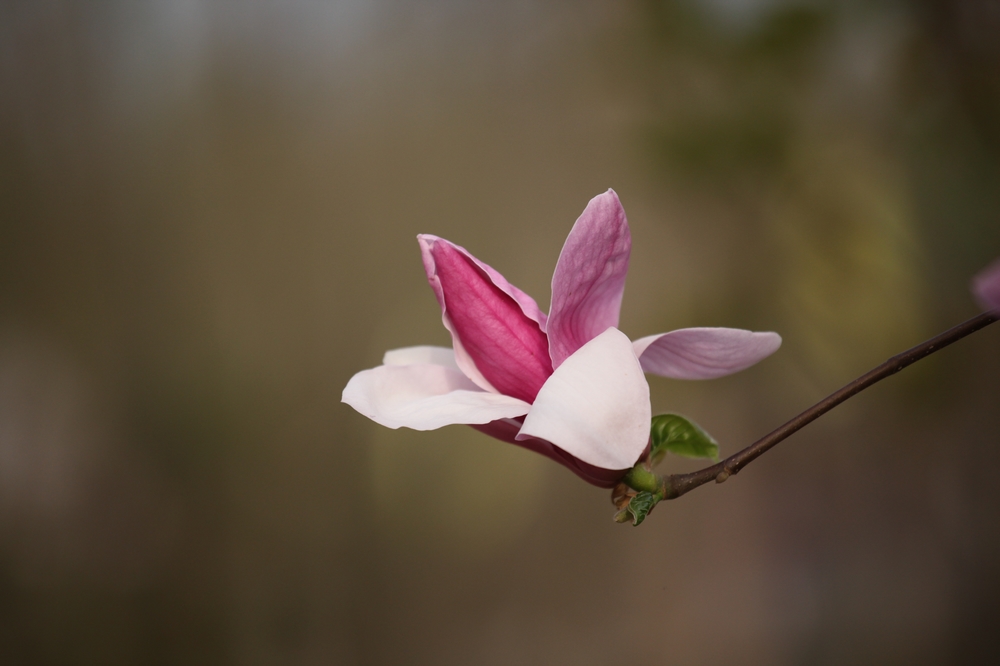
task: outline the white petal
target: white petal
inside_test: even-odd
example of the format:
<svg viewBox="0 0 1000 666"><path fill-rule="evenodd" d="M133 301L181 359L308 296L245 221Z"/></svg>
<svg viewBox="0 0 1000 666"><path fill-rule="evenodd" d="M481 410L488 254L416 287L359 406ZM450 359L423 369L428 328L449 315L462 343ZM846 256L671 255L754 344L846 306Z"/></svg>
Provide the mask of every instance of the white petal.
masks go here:
<svg viewBox="0 0 1000 666"><path fill-rule="evenodd" d="M549 441L584 462L607 469L626 469L634 464L645 448L649 437L651 414L648 386L629 339L615 328L610 328L585 344L563 362L541 388L517 438L535 437Z"/></svg>
<svg viewBox="0 0 1000 666"><path fill-rule="evenodd" d="M753 332L741 329L719 328L687 328L642 338L633 343L635 352L645 372L678 379L709 379L721 377L746 369L775 352L781 346L781 337L775 332Z"/></svg>
<svg viewBox="0 0 1000 666"><path fill-rule="evenodd" d="M431 364L458 369L455 359L454 351L450 348L431 346L415 346L387 351L383 358L383 365L398 365Z"/></svg>
<svg viewBox="0 0 1000 666"><path fill-rule="evenodd" d="M434 364L415 364L411 365L385 365L360 372L353 376L343 391L342 401L381 425L391 428L407 427L417 430L430 430L451 424L484 424L499 419L521 416L528 412L530 405L518 399L494 393L483 392L458 370Z"/></svg>

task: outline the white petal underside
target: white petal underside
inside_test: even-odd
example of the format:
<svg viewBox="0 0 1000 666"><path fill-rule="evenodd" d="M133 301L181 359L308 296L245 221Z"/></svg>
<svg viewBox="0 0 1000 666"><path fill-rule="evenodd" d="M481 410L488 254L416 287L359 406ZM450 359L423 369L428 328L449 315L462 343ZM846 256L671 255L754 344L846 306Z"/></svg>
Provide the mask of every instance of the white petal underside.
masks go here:
<svg viewBox="0 0 1000 666"><path fill-rule="evenodd" d="M519 417L527 413L530 408L529 404L512 397L482 391L458 370L440 365L439 364L385 365L357 373L348 383L343 392L342 401L377 423L390 428L406 427L417 430L430 430L453 424L484 424L498 419Z"/></svg>
<svg viewBox="0 0 1000 666"><path fill-rule="evenodd" d="M585 344L563 362L542 387L517 438L534 437L549 441L584 462L607 469L626 469L634 464L645 448L649 436L651 413L648 384L628 338L615 328L610 328Z"/></svg>

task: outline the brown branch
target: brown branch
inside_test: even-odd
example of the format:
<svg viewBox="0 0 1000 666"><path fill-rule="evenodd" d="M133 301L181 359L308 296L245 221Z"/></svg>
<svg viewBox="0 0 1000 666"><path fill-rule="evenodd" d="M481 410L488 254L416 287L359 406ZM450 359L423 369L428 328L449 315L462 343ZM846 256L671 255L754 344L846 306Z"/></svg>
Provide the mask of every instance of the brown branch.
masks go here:
<svg viewBox="0 0 1000 666"><path fill-rule="evenodd" d="M691 473L670 475L665 478L666 499L674 499L712 480L721 483L781 441L851 397L919 360L991 324L1000 320L1000 310L993 310L979 315L895 356L843 387L744 449L714 465Z"/></svg>

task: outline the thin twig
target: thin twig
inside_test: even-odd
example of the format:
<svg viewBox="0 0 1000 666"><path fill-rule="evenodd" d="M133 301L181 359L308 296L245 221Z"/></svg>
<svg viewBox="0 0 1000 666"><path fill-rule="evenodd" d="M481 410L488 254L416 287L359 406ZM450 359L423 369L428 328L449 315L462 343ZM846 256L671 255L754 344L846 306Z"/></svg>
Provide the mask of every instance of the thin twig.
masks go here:
<svg viewBox="0 0 1000 666"><path fill-rule="evenodd" d="M923 358L991 324L1000 320L1000 309L983 313L928 340L923 343L895 356L843 387L744 449L716 464L691 473L670 475L665 478L666 499L676 498L712 480L721 483L768 450L806 425L858 393Z"/></svg>

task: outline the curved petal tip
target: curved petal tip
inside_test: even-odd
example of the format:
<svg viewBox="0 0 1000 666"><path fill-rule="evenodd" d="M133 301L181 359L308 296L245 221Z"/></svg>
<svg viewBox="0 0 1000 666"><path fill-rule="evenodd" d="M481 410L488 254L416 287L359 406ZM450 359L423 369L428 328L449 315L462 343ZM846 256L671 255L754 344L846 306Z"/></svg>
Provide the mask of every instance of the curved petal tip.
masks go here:
<svg viewBox="0 0 1000 666"><path fill-rule="evenodd" d="M643 338L634 342L634 349L645 372L677 379L710 379L725 376L746 369L777 351L782 341L779 334L772 332L754 332L740 329L720 328L688 328Z"/></svg>

